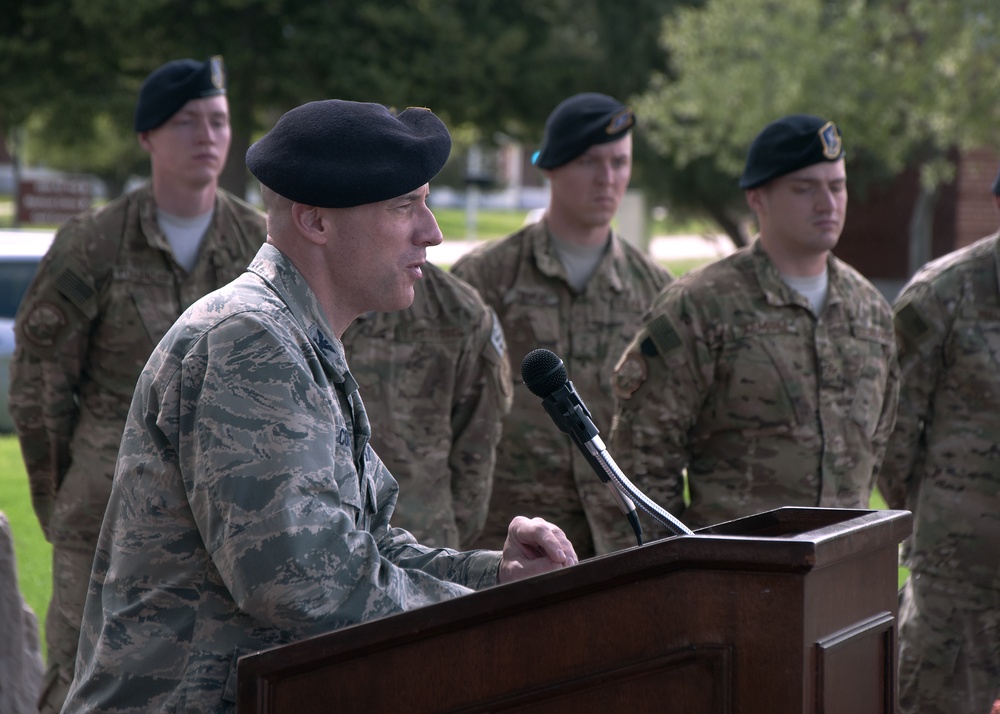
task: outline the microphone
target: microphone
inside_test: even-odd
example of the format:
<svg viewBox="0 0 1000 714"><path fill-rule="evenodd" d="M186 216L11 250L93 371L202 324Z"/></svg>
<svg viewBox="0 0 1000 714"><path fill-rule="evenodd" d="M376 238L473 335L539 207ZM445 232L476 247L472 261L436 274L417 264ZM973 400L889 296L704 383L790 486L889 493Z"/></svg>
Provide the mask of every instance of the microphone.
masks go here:
<svg viewBox="0 0 1000 714"><path fill-rule="evenodd" d="M676 534L694 534L691 530L640 492L624 475L609 455L589 412L568 377L563 361L548 349L536 349L526 355L521 364L522 379L530 391L541 398L543 406L561 431L568 434L576 444L598 476L607 486L620 509L626 516L636 536L638 545L642 545L642 532L635 506L629 495L636 499L648 513Z"/></svg>

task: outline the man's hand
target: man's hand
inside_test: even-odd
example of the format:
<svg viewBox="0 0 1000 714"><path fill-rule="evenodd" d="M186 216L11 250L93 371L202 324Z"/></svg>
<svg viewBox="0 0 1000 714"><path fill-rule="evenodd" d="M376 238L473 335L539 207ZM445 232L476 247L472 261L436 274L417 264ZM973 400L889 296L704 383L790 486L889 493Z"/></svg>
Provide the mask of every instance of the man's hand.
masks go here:
<svg viewBox="0 0 1000 714"><path fill-rule="evenodd" d="M511 521L503 548L499 572L499 583L510 582L576 564L578 560L574 548L561 529L540 518L529 519L518 515Z"/></svg>

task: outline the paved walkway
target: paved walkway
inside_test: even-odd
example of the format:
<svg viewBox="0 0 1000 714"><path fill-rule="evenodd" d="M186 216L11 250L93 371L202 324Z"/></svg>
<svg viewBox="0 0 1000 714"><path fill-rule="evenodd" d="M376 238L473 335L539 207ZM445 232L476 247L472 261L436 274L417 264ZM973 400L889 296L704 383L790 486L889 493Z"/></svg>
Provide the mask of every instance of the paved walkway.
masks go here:
<svg viewBox="0 0 1000 714"><path fill-rule="evenodd" d="M726 236L673 235L653 237L650 244L650 252L657 259L661 261L699 258L712 259L727 255L735 250L732 241ZM451 265L460 257L478 245L480 241L460 241L448 240L439 245L428 248L427 257L431 262L441 265Z"/></svg>

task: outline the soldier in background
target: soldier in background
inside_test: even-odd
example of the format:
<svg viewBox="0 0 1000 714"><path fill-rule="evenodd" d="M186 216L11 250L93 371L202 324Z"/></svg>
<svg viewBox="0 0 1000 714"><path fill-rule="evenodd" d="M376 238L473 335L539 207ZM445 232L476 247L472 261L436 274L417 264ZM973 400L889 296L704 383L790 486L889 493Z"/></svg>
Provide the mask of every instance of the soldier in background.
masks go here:
<svg viewBox="0 0 1000 714"><path fill-rule="evenodd" d="M898 395L898 368L890 308L880 292L858 273L831 254L842 232L847 206L846 174L841 135L834 123L809 115L791 115L767 125L752 143L740 184L759 222L759 236L749 247L685 275L664 289L616 368L614 387L620 403L610 444L620 466L646 494L694 529L785 505L867 508L894 419ZM685 469L690 491L690 506L684 504ZM651 535L670 535L658 523Z"/></svg>
<svg viewBox="0 0 1000 714"><path fill-rule="evenodd" d="M605 535L626 522L609 493L567 434L562 433L520 378L520 365L526 354L537 348L548 348L564 360L569 376L600 430L607 434L615 410L610 381L614 364L654 297L673 277L645 252L631 245L610 227L631 177L633 111L616 100L603 94L587 93L572 96L559 104L548 117L542 146L534 161L550 184L550 203L542 220L461 258L452 271L473 285L499 316L509 345L515 379L513 407L502 428L490 508L480 547L498 547L511 517L527 508L563 527L582 558L612 550Z"/></svg>
<svg viewBox="0 0 1000 714"><path fill-rule="evenodd" d="M912 570L900 600L900 712L926 714L963 712L987 714L1000 691L1000 391L1000 232L925 265L907 284L895 301L894 314L900 352L901 392L897 419L878 484L890 507L913 511L914 531L903 547L904 563ZM994 201L1000 210L1000 174L993 186Z"/></svg>
<svg viewBox="0 0 1000 714"><path fill-rule="evenodd" d="M394 525L410 531L422 544L440 547L468 549L483 530L490 501L496 445L501 435L501 420L510 411L512 389L509 363L502 329L495 315L472 287L434 265L425 263L422 279L415 284L413 305L398 312L369 312L356 319L346 330L342 339L352 372L358 381L371 422L379 426L371 442L401 487L393 518Z"/></svg>
<svg viewBox="0 0 1000 714"><path fill-rule="evenodd" d="M53 550L53 590L46 621L48 668L40 697L41 712L58 712L72 678L87 587L126 417L137 378L154 347L183 310L205 294L240 275L266 237L263 215L249 205L217 187L231 141L223 59L215 56L207 61L175 60L155 69L141 85L133 119L139 142L151 157L151 183L64 223L21 303L16 319L17 348L11 367L10 407L29 478L34 509Z"/></svg>

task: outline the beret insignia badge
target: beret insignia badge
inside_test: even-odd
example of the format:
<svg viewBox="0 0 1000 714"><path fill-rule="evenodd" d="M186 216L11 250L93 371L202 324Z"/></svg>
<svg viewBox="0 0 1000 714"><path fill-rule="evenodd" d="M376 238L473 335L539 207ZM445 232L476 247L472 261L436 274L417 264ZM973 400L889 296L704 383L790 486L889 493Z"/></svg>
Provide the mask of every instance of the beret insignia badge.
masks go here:
<svg viewBox="0 0 1000 714"><path fill-rule="evenodd" d="M608 135L614 135L622 132L631 127L634 123L634 115L631 109L626 107L614 115L611 119L605 130Z"/></svg>
<svg viewBox="0 0 1000 714"><path fill-rule="evenodd" d="M819 129L818 133L823 146L823 155L828 159L832 161L840 157L842 145L842 140L837 128L833 122L827 122L824 126Z"/></svg>
<svg viewBox="0 0 1000 714"><path fill-rule="evenodd" d="M210 71L212 84L219 89L225 89L225 73L222 58L220 55L215 55L210 58Z"/></svg>

